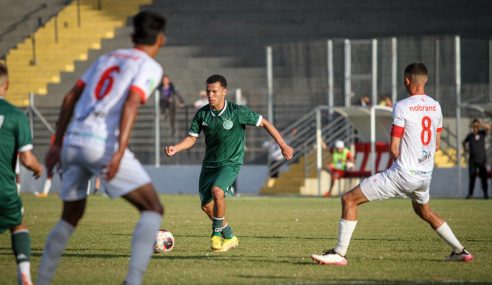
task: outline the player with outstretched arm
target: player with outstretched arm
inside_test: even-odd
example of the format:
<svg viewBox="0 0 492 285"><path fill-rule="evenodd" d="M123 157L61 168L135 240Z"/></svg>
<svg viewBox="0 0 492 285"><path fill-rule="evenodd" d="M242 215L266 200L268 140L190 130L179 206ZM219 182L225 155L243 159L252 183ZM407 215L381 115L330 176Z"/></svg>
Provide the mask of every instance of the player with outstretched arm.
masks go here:
<svg viewBox="0 0 492 285"><path fill-rule="evenodd" d="M236 179L243 163L244 151L245 131L246 125L262 127L270 134L279 146L284 157L289 160L292 158L294 150L286 143L274 125L256 113L252 112L249 108L232 103L225 100L227 93L227 81L223 76L215 74L206 79L206 90L209 103L198 110L192 121L188 136L176 145L166 147L165 152L168 156L172 156L178 152L188 149L194 145L201 131L204 131L206 148L199 181L199 191L202 209L212 221L211 250L225 252L238 246L239 241L233 232L232 228L225 219L225 212L226 208L225 199L226 193L230 194L230 188Z"/></svg>
<svg viewBox="0 0 492 285"><path fill-rule="evenodd" d="M416 214L430 225L442 239L446 241L452 249L451 255L445 260L469 262L474 257L466 250L455 236L448 224L429 207L429 189L434 163L434 156L436 151L440 146L440 139L443 121L440 104L425 93L425 85L428 79L428 71L423 63L412 63L405 68L404 75L404 85L410 96L396 104L393 111L393 126L391 134L390 151L394 162L391 168L365 179L357 186L342 196L342 217L339 224L339 235L336 247L327 251L323 254L312 254L312 259L319 264L343 266L347 264L346 254L352 235L357 223L357 216L358 206L366 202L406 196L412 200L412 205Z"/></svg>

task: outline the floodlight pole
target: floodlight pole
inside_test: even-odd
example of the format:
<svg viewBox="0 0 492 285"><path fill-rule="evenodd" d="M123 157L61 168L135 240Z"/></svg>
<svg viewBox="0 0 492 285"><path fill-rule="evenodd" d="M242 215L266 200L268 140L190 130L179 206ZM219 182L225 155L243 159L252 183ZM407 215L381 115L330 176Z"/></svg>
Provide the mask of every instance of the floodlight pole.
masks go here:
<svg viewBox="0 0 492 285"><path fill-rule="evenodd" d="M330 109L329 108L330 119L333 114L334 100L334 84L333 53L333 40L328 40L327 43L327 57L328 85L328 105Z"/></svg>
<svg viewBox="0 0 492 285"><path fill-rule="evenodd" d="M154 112L155 116L154 120L155 132L155 167L160 167L160 115L160 104L159 106L160 93L157 89L154 92L154 103L155 101L154 108Z"/></svg>
<svg viewBox="0 0 492 285"><path fill-rule="evenodd" d="M351 103L352 90L351 89L351 47L350 40L345 38L344 45L344 87L345 103L345 107L350 107Z"/></svg>
<svg viewBox="0 0 492 285"><path fill-rule="evenodd" d="M267 102L268 114L268 118L272 123L274 122L273 105L273 64L272 53L272 49L271 45L266 47L267 73Z"/></svg>
<svg viewBox="0 0 492 285"><path fill-rule="evenodd" d="M321 196L321 180L322 160L322 142L321 127L322 129L321 122L321 108L319 107L317 108L316 109L316 157L317 179L317 187L318 195Z"/></svg>
<svg viewBox="0 0 492 285"><path fill-rule="evenodd" d="M370 144L371 164L371 175L374 175L376 172L376 156L375 151L376 131L376 110L377 106L373 105L371 105L370 112L370 140Z"/></svg>
<svg viewBox="0 0 492 285"><path fill-rule="evenodd" d="M397 73L398 75L397 66L397 41L396 37L392 37L394 38L391 38L391 86L391 92L392 102L395 103L397 102Z"/></svg>
<svg viewBox="0 0 492 285"><path fill-rule="evenodd" d="M377 103L378 95L378 91L377 84L378 78L377 74L378 70L378 61L377 59L378 55L377 51L378 43L377 39L372 39L372 44L371 53L372 51L371 58L371 64L372 66L371 71L372 99L373 106Z"/></svg>
<svg viewBox="0 0 492 285"><path fill-rule="evenodd" d="M461 149L460 145L461 139L461 122L460 124L461 116L461 64L460 37L455 35L455 77L456 99L456 150L458 173L458 181L459 197L461 197L462 187L462 180L461 157Z"/></svg>

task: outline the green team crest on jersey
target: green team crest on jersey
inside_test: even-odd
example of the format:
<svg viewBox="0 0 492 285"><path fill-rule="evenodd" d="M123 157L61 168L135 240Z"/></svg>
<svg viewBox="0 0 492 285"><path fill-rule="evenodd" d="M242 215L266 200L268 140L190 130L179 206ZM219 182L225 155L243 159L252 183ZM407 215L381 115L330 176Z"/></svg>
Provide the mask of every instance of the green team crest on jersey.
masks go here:
<svg viewBox="0 0 492 285"><path fill-rule="evenodd" d="M233 126L233 122L229 119L225 119L223 123L223 128L227 130L231 129Z"/></svg>

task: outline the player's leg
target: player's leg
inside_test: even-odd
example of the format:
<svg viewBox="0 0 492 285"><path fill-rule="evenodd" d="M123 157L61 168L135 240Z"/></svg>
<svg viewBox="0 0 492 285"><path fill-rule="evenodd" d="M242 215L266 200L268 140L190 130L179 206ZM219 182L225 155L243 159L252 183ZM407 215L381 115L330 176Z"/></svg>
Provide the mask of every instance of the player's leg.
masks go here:
<svg viewBox="0 0 492 285"><path fill-rule="evenodd" d="M154 187L151 183L150 177L143 167L131 151L126 150L120 164L118 171L113 179L109 181L104 180L102 176L102 171L98 173L108 196L113 198L122 197L130 203L140 211L140 218L136 225L132 236L131 249L131 256L127 275L125 279L125 284L141 284L143 281L143 277L153 252L153 243L161 224L162 216L164 210ZM98 170L94 168L93 172Z"/></svg>
<svg viewBox="0 0 492 285"><path fill-rule="evenodd" d="M53 277L62 254L66 246L78 223L82 217L86 206L87 186L92 173L84 167L80 166L83 153L80 148L67 146L63 148L61 157L63 170L63 176L60 197L64 201L62 214L61 218L51 231L47 239L40 263L37 280L37 285L50 284Z"/></svg>
<svg viewBox="0 0 492 285"><path fill-rule="evenodd" d="M452 249L452 254L445 260L450 261L461 261L468 262L472 261L473 257L462 245L456 237L447 223L436 213L432 211L428 202L422 204L417 201L413 200L412 203L413 208L416 214L430 225L436 232L440 237L450 245Z"/></svg>
<svg viewBox="0 0 492 285"><path fill-rule="evenodd" d="M239 171L239 167L229 166L223 166L218 172L212 188L212 192L214 203L214 210L213 227L214 231L213 235L217 235L219 233L223 236L224 240L220 251L224 252L229 250L238 246L239 241L235 235L231 226L225 219L226 207L225 197L227 192L228 196L232 196L231 187L237 177Z"/></svg>
<svg viewBox="0 0 492 285"><path fill-rule="evenodd" d="M357 218L358 206L364 203L375 200L382 200L394 197L398 197L403 195L400 189L401 174L396 168L391 168L383 172L374 175L365 179L356 187L342 196L342 216L339 225L339 232L338 241L336 247L327 251L322 255L314 254L311 256L316 263L328 265L347 265L347 260L345 257L351 238L352 234L355 229L357 222Z"/></svg>
<svg viewBox="0 0 492 285"><path fill-rule="evenodd" d="M347 264L347 260L345 257L352 235L357 223L357 216L358 206L369 201L361 189L359 184L356 187L342 196L342 216L339 224L338 241L336 247L326 251L322 255L314 254L311 256L314 261L320 264L343 266Z"/></svg>
<svg viewBox="0 0 492 285"><path fill-rule="evenodd" d="M481 182L484 198L484 199L488 199L488 192L487 173L487 169L485 164L481 164L479 167L479 174Z"/></svg>
<svg viewBox="0 0 492 285"><path fill-rule="evenodd" d="M24 224L21 224L10 229L11 235L11 243L13 252L16 260L17 266L17 283L20 285L28 285L32 284L30 270L31 243L31 239L27 228Z"/></svg>
<svg viewBox="0 0 492 285"><path fill-rule="evenodd" d="M132 237L132 249L131 258L127 275L125 279L125 284L141 284L143 280L143 276L145 272L153 251L152 247L156 234L160 227L162 217L164 210L159 200L159 198L152 184L148 183L125 195L123 197L140 211L141 216L135 227Z"/></svg>
<svg viewBox="0 0 492 285"><path fill-rule="evenodd" d="M473 197L474 188L476 179L477 168L475 163L471 161L469 161L469 189L468 194L466 198L468 199Z"/></svg>
<svg viewBox="0 0 492 285"><path fill-rule="evenodd" d="M222 238L220 232L215 232L215 228L220 222L220 227L222 227L223 220L219 219L214 219L214 203L213 199L212 190L213 184L217 175L217 171L214 169L210 169L202 168L199 179L199 194L201 202L201 208L203 212L207 215L212 222L212 233L210 238L211 250L216 252L222 248Z"/></svg>

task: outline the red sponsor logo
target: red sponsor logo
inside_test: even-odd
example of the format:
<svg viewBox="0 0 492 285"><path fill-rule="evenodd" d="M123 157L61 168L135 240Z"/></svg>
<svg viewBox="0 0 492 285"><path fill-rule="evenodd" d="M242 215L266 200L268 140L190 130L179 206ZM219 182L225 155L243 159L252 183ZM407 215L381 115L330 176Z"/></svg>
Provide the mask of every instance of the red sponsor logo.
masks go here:
<svg viewBox="0 0 492 285"><path fill-rule="evenodd" d="M437 111L437 106L435 105L431 106L425 105L417 105L413 106L410 106L409 109L410 111L415 112L422 112L427 111L425 112L433 111Z"/></svg>

